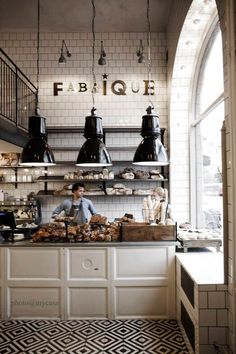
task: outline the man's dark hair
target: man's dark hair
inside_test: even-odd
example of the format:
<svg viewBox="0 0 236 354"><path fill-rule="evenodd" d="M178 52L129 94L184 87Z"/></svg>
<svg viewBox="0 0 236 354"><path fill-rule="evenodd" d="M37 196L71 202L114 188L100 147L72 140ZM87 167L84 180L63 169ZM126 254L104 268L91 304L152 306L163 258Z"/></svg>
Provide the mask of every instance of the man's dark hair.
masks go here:
<svg viewBox="0 0 236 354"><path fill-rule="evenodd" d="M82 183L76 182L78 183L73 184L72 188L72 192L74 192L78 190L80 188L84 188L85 190L85 187L83 183Z"/></svg>

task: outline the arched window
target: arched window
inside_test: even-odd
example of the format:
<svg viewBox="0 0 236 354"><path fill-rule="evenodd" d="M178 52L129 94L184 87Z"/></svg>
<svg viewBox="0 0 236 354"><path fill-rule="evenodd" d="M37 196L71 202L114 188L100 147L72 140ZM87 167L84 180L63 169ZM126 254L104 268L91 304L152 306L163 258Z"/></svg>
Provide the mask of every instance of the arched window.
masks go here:
<svg viewBox="0 0 236 354"><path fill-rule="evenodd" d="M192 183L194 187L196 196L195 201L196 227L210 229L220 233L222 232L223 218L222 178L221 137L221 130L224 118L223 83L223 74L222 39L219 25L217 25L208 42L202 58L197 83L195 106L195 118L192 126L194 130L195 144L195 156L193 156L194 164L192 164Z"/></svg>

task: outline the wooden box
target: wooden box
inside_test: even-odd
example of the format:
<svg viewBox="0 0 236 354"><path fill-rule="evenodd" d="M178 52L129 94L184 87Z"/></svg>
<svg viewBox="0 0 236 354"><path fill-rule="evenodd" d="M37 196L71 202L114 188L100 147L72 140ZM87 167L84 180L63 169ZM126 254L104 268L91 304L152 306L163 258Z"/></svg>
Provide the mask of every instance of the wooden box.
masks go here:
<svg viewBox="0 0 236 354"><path fill-rule="evenodd" d="M143 223L139 222L141 223L122 223L121 228L121 240L124 241L137 241L135 242L144 241L176 241L177 232L176 231L177 228L176 225L150 225L147 223Z"/></svg>

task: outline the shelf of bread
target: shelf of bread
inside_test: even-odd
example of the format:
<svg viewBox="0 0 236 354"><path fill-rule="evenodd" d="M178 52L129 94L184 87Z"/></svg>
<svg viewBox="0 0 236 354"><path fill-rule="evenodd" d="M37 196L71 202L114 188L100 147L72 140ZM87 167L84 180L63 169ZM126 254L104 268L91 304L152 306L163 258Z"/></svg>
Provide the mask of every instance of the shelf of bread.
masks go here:
<svg viewBox="0 0 236 354"><path fill-rule="evenodd" d="M87 196L146 196L154 193L154 189L133 189L125 187L122 185L117 185L119 186L114 185L113 187L107 188L106 187L105 191L101 190L87 190L84 194L85 198ZM71 189L61 189L59 190L42 190L38 191L37 196L50 197L54 196L55 197L60 197L64 196L65 197L72 196L72 192Z"/></svg>
<svg viewBox="0 0 236 354"><path fill-rule="evenodd" d="M64 175L45 175L37 177L37 181L44 182L62 182L66 181L71 182L77 182L82 180L87 181L95 182L104 181L104 182L113 180L114 181L118 181L122 180L129 181L167 181L166 177L157 169L152 169L151 171L137 170L130 168L125 168L115 176L113 171L106 168L101 169L100 171L96 170L80 170L68 172Z"/></svg>

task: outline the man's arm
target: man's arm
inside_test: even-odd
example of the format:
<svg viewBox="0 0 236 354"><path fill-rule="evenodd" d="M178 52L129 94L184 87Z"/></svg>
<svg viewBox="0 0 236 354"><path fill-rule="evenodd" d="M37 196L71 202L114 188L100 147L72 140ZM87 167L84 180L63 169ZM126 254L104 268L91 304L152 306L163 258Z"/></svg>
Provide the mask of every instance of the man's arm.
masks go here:
<svg viewBox="0 0 236 354"><path fill-rule="evenodd" d="M97 212L92 202L93 201L89 201L89 208L88 208L90 212L92 215L97 214Z"/></svg>
<svg viewBox="0 0 236 354"><path fill-rule="evenodd" d="M67 214L67 209L69 209L65 207L67 206L65 201L63 201L60 205L55 208L52 213L52 218L56 216L62 212L64 210Z"/></svg>

